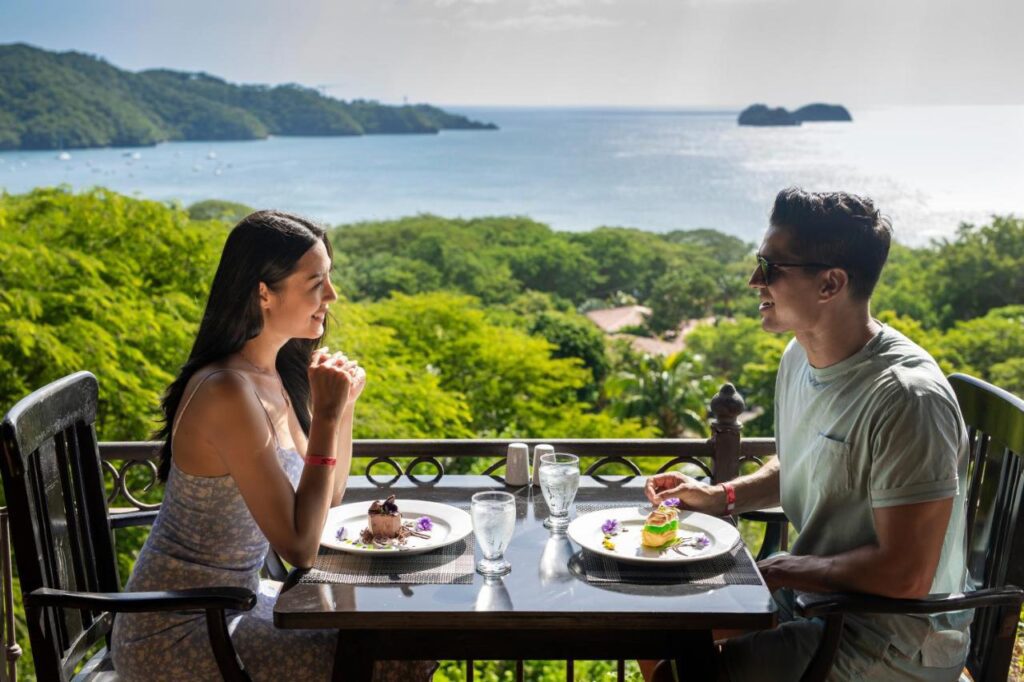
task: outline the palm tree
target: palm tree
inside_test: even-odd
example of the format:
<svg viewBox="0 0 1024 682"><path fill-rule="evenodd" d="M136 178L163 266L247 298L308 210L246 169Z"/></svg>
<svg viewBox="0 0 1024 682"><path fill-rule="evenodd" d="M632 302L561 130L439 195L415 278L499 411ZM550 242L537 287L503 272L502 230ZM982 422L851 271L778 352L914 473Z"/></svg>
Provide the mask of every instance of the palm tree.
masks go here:
<svg viewBox="0 0 1024 682"><path fill-rule="evenodd" d="M685 435L708 435L708 422L705 418L708 402L715 393L713 378L703 372L699 358L682 351L666 357L645 354L639 357L633 366L619 371L607 380L606 385L613 414L620 418L638 418L646 425L654 424L664 437L681 437Z"/></svg>

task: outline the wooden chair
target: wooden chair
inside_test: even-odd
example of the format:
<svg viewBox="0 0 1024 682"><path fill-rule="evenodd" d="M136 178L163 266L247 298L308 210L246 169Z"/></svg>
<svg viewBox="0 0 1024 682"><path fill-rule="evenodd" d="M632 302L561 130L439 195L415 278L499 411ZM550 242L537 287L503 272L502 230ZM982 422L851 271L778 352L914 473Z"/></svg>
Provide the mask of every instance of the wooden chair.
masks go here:
<svg viewBox="0 0 1024 682"><path fill-rule="evenodd" d="M22 590L37 679L67 682L90 650L105 638L107 647L115 615L120 612L205 611L212 648L222 677L230 682L250 680L237 657L228 634L225 610L250 610L257 602L252 590L236 587L211 587L159 592L121 593L95 429L98 389L96 378L88 372L80 372L54 382L23 399L12 408L0 426L0 464L11 521L11 535ZM116 681L106 646L87 661L75 680Z"/></svg>
<svg viewBox="0 0 1024 682"><path fill-rule="evenodd" d="M932 595L922 599L890 599L860 594L802 595L797 600L799 615L824 618L826 625L820 648L802 678L803 682L825 680L830 669L842 634L844 614L852 613L934 614L965 609L976 609L971 629L971 643L966 666L974 682L1003 682L1007 679L1024 591L1019 586L1024 585L1024 523L1021 518L1024 489L1024 400L988 383L963 374L949 376L969 431L970 455L968 478L967 537L969 580L970 589L962 594Z"/></svg>

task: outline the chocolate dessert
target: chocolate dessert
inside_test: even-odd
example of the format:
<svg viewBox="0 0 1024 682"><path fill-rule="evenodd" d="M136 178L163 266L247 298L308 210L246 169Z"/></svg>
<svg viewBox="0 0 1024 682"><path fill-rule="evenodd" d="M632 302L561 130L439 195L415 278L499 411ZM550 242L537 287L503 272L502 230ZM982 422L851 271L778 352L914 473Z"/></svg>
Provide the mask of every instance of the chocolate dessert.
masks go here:
<svg viewBox="0 0 1024 682"><path fill-rule="evenodd" d="M368 515L369 530L372 538L387 540L398 538L402 529L402 518L395 501L396 496L392 495L382 502L375 501L369 506Z"/></svg>

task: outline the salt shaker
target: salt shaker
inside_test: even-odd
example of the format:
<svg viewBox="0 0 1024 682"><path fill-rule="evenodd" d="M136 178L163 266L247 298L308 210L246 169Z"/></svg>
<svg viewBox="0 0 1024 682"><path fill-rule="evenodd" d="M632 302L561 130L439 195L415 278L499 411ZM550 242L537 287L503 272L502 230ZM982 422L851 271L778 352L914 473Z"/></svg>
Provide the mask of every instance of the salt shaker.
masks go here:
<svg viewBox="0 0 1024 682"><path fill-rule="evenodd" d="M505 480L507 485L512 486L523 486L529 484L530 480L529 473L529 447L524 443L511 443L508 447L506 465L506 471Z"/></svg>
<svg viewBox="0 0 1024 682"><path fill-rule="evenodd" d="M539 485L540 481L539 479L540 457L545 454L549 454L554 452L554 447L549 444L539 444L534 447L532 465L532 485Z"/></svg>

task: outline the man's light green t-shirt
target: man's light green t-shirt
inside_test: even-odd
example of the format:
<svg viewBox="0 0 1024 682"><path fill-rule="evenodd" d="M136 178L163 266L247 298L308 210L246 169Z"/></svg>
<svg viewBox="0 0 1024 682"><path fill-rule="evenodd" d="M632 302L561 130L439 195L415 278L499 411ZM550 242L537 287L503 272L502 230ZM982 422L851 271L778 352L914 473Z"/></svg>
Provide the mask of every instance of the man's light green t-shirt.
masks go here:
<svg viewBox="0 0 1024 682"><path fill-rule="evenodd" d="M872 509L955 498L931 593L962 591L965 579L965 491L968 445L964 423L954 392L930 354L890 327L883 325L881 331L855 355L827 368L812 368L802 347L794 339L781 359L776 388L776 431L782 507L800 535L792 547L793 554L829 556L877 543ZM965 656L970 611L938 616L861 616L848 618L849 626L868 628L877 639L930 667L953 666Z"/></svg>

